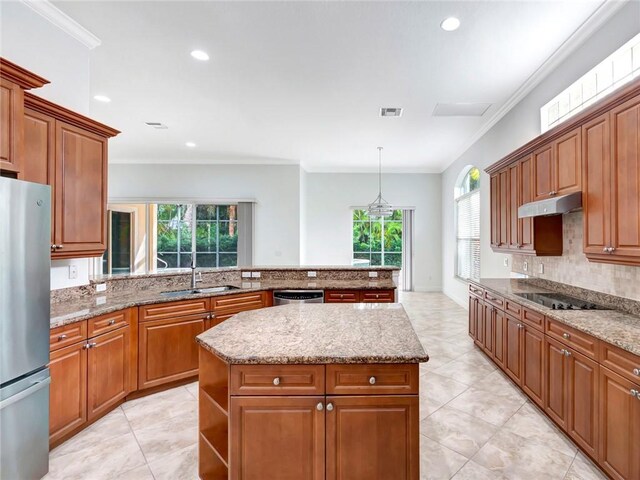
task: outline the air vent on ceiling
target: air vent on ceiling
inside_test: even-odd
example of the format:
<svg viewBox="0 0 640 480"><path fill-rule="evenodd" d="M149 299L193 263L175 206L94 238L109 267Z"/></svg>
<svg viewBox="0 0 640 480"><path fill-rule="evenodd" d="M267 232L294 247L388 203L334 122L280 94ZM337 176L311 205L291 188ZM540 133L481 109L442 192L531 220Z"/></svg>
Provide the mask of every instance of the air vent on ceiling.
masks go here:
<svg viewBox="0 0 640 480"><path fill-rule="evenodd" d="M380 110L380 116L383 117L400 117L402 114L403 109L399 107L382 107Z"/></svg>
<svg viewBox="0 0 640 480"><path fill-rule="evenodd" d="M146 125L156 129L168 129L168 126L165 125L159 122L145 122Z"/></svg>
<svg viewBox="0 0 640 480"><path fill-rule="evenodd" d="M438 103L433 112L433 116L483 116L492 104L490 103Z"/></svg>

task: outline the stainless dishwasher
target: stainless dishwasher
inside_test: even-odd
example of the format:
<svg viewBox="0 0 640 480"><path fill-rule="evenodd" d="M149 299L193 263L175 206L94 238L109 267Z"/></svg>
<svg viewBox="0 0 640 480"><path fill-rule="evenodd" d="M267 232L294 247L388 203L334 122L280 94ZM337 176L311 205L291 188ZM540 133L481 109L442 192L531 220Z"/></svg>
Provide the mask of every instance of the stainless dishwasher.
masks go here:
<svg viewBox="0 0 640 480"><path fill-rule="evenodd" d="M274 305L280 305L300 303L324 303L324 294L323 290L281 290L279 291L274 291L273 295L274 301Z"/></svg>

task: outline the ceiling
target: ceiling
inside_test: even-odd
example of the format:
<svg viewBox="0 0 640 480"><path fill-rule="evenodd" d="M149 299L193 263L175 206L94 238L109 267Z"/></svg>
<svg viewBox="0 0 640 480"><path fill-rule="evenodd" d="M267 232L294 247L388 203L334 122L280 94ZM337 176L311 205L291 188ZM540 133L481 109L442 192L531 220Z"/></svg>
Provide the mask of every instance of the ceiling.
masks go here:
<svg viewBox="0 0 640 480"><path fill-rule="evenodd" d="M474 137L543 63L571 36L604 1L542 1L466 2L144 2L83 2L53 1L55 5L102 40L102 45L90 52L91 95L103 94L112 98L109 104L92 100L90 116L121 130L122 134L110 142L110 161L121 163L237 163L300 164L309 171L365 171L377 168L377 145L384 146L384 170L440 172L467 148ZM491 103L489 109L480 117L432 116L436 103ZM445 32L439 26L441 21L452 14L463 22L457 31ZM400 118L380 118L379 107L401 107L405 110ZM194 48L204 50L211 56L209 62L197 62L189 54ZM169 129L155 130L144 122L162 122ZM196 148L186 147L184 142L195 142Z"/></svg>

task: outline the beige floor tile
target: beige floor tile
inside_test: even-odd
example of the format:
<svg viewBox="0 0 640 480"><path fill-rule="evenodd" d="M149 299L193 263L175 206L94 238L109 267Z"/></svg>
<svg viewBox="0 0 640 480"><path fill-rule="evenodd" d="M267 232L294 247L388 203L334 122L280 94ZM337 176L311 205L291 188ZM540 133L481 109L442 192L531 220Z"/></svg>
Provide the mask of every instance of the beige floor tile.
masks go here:
<svg viewBox="0 0 640 480"><path fill-rule="evenodd" d="M478 389L474 387L471 387L448 403L449 406L476 417L497 426L501 426L514 414L518 411L525 401L523 397L511 392L492 392Z"/></svg>
<svg viewBox="0 0 640 480"><path fill-rule="evenodd" d="M133 432L148 462L152 462L157 459L176 451L196 444L198 437L198 429L197 414L194 412L189 412L172 418L163 422L151 424L142 428L134 428Z"/></svg>
<svg viewBox="0 0 640 480"><path fill-rule="evenodd" d="M566 455L573 457L576 453L577 449L569 439L555 427L553 423L548 419L534 406L528 401L508 420L502 429L521 436L535 442L552 448Z"/></svg>
<svg viewBox="0 0 640 480"><path fill-rule="evenodd" d="M173 452L157 460L150 463L149 466L156 480L198 480L198 449L196 444Z"/></svg>
<svg viewBox="0 0 640 480"><path fill-rule="evenodd" d="M435 373L452 378L459 382L467 385L471 385L480 379L492 373L495 369L495 367L481 362L473 363L464 358L466 355L459 357L432 371Z"/></svg>
<svg viewBox="0 0 640 480"><path fill-rule="evenodd" d="M474 462L509 479L528 480L553 479L562 479L567 472L573 460L573 456L565 455L550 447L536 443L525 438L502 429L486 443L473 458Z"/></svg>
<svg viewBox="0 0 640 480"><path fill-rule="evenodd" d="M421 433L435 441L469 458L473 456L497 431L498 427L455 409L444 406L421 422Z"/></svg>
<svg viewBox="0 0 640 480"><path fill-rule="evenodd" d="M607 478L582 452L578 452L564 480L606 480Z"/></svg>
<svg viewBox="0 0 640 480"><path fill-rule="evenodd" d="M194 398L198 399L199 391L199 384L197 381L186 385L185 387L189 393L191 393L194 397Z"/></svg>
<svg viewBox="0 0 640 480"><path fill-rule="evenodd" d="M149 425L163 422L186 413L197 411L197 400L185 387L181 386L173 389L137 399L131 402L124 403L122 407L127 418L133 429L143 428Z"/></svg>
<svg viewBox="0 0 640 480"><path fill-rule="evenodd" d="M119 480L155 480L148 465L146 464L131 470L119 475L117 478Z"/></svg>
<svg viewBox="0 0 640 480"><path fill-rule="evenodd" d="M420 419L424 418L432 413L462 393L469 387L448 377L429 372L420 376Z"/></svg>
<svg viewBox="0 0 640 480"><path fill-rule="evenodd" d="M501 480L505 478L500 474L487 469L470 460L459 470L453 478L453 480Z"/></svg>
<svg viewBox="0 0 640 480"><path fill-rule="evenodd" d="M521 396L525 398L521 391L510 379L506 374L499 369L496 369L490 374L477 379L477 381L473 382L472 386L479 389L487 391L503 392L508 391Z"/></svg>
<svg viewBox="0 0 640 480"><path fill-rule="evenodd" d="M449 479L467 462L467 458L460 454L422 435L420 441L420 480L438 480Z"/></svg>

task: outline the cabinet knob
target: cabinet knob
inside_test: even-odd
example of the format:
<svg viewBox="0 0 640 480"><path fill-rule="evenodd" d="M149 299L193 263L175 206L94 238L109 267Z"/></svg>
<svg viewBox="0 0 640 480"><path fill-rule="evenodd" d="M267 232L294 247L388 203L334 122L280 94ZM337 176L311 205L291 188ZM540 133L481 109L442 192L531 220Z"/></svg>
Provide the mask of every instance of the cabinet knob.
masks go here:
<svg viewBox="0 0 640 480"><path fill-rule="evenodd" d="M571 352L569 350L565 350L564 353L565 356L567 357L571 356Z"/></svg>
<svg viewBox="0 0 640 480"><path fill-rule="evenodd" d="M326 407L327 411L333 411L334 407L332 403L328 403Z"/></svg>
<svg viewBox="0 0 640 480"><path fill-rule="evenodd" d="M61 341L67 338L67 335L66 334L62 334L58 336L58 341Z"/></svg>
<svg viewBox="0 0 640 480"><path fill-rule="evenodd" d="M276 386L280 384L280 377L275 377L273 380L273 385L277 385Z"/></svg>
<svg viewBox="0 0 640 480"><path fill-rule="evenodd" d="M630 393L632 396L637 398L640 399L640 391L639 391L635 389L631 389L630 392Z"/></svg>
<svg viewBox="0 0 640 480"><path fill-rule="evenodd" d="M82 348L87 349L94 348L97 344L94 342L90 343L88 343Z"/></svg>
<svg viewBox="0 0 640 480"><path fill-rule="evenodd" d="M609 247L608 249L608 253L613 253L615 251L615 247Z"/></svg>
<svg viewBox="0 0 640 480"><path fill-rule="evenodd" d="M342 295L341 293L340 298L343 299L344 297L343 293Z"/></svg>
<svg viewBox="0 0 640 480"><path fill-rule="evenodd" d="M57 245L53 244L50 246L50 250L53 251L55 250L56 246Z"/></svg>
<svg viewBox="0 0 640 480"><path fill-rule="evenodd" d="M64 247L64 245L63 244L59 244L58 246L57 244L55 248L58 249L63 249Z"/></svg>
<svg viewBox="0 0 640 480"><path fill-rule="evenodd" d="M369 382L371 385L375 385L376 383L376 378L375 376L371 376L369 379Z"/></svg>
<svg viewBox="0 0 640 480"><path fill-rule="evenodd" d="M377 293L375 297L377 300L379 297L379 296Z"/></svg>
<svg viewBox="0 0 640 480"><path fill-rule="evenodd" d="M640 368L634 368L633 370L633 374L637 376L640 376Z"/></svg>
<svg viewBox="0 0 640 480"><path fill-rule="evenodd" d="M603 253L608 253L608 247L604 247L603 249Z"/></svg>
<svg viewBox="0 0 640 480"><path fill-rule="evenodd" d="M113 319L109 321L108 324L109 326L110 324L110 326L115 324L117 322L115 321L117 320Z"/></svg>
<svg viewBox="0 0 640 480"><path fill-rule="evenodd" d="M316 405L316 409L319 411L322 411L324 407L322 402L320 402Z"/></svg>
<svg viewBox="0 0 640 480"><path fill-rule="evenodd" d="M549 191L549 196L553 196L557 195L557 192L555 191L551 191L550 193Z"/></svg>
<svg viewBox="0 0 640 480"><path fill-rule="evenodd" d="M563 333L563 335L562 335L564 339L570 339L570 334L568 333Z"/></svg>

